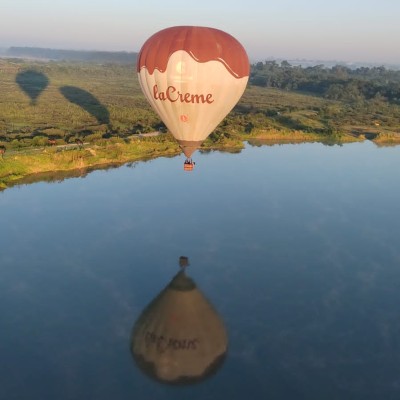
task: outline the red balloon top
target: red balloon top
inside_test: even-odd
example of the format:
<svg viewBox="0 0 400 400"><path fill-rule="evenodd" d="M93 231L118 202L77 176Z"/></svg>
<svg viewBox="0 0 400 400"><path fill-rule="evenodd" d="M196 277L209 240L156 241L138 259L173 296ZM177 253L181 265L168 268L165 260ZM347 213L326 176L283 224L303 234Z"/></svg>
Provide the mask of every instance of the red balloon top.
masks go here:
<svg viewBox="0 0 400 400"><path fill-rule="evenodd" d="M234 77L239 78L249 76L250 66L246 52L242 45L232 36L220 30L214 28L191 26L176 26L159 31L150 37L143 45L138 56L137 65L138 73L142 67L146 67L150 75L156 69L163 73L166 69L169 58L175 52L179 50L184 50L195 60L201 63L215 60L221 62Z"/></svg>

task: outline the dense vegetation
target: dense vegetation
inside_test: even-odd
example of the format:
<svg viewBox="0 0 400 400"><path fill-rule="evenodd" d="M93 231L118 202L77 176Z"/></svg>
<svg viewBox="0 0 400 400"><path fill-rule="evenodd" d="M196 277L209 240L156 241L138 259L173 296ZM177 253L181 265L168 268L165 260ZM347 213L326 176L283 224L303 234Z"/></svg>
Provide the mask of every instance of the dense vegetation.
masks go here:
<svg viewBox="0 0 400 400"><path fill-rule="evenodd" d="M259 62L252 67L251 84L263 87L273 87L286 90L293 90L307 92L333 100L354 101L377 99L387 101L391 103L400 104L400 71L387 70L384 66L376 67L361 67L354 69L341 65L337 65L331 68L327 68L322 65L318 65L311 67L302 68L301 66L293 66L285 60L279 64L274 61L266 61L265 63Z"/></svg>
<svg viewBox="0 0 400 400"><path fill-rule="evenodd" d="M0 162L0 180L12 176L17 177L42 170L69 169L111 162L113 152L119 156L113 161L122 162L141 157L130 145L136 146L137 134L142 133L166 130L159 118L150 107L139 87L134 63L103 63L60 61L38 62L15 59L0 59L0 150L3 145L6 150ZM239 103L204 144L204 148L241 147L244 140L259 138L274 140L301 140L342 141L369 138L373 138L377 141L399 141L400 123L400 109L399 98L400 72L377 68L359 68L355 70L340 66L329 68L319 66L302 68L285 63L268 62L252 65L249 85ZM141 138L143 156L160 155L163 150L172 155L180 151L170 135L163 135L163 139ZM78 139L87 144L84 151L73 146ZM26 158L22 167L20 156L23 152ZM66 158L57 153L69 151ZM49 145L59 145L57 149L50 150Z"/></svg>
<svg viewBox="0 0 400 400"><path fill-rule="evenodd" d="M287 61L283 61L279 64L274 61L258 62L252 66L250 84L264 89L275 88L281 92L302 93L323 100L314 110L319 115L312 120L320 122L313 125L304 118L296 118L296 113L300 112L300 116L307 117L301 110L305 107L298 103L294 109L290 107L282 110L272 107L267 111L270 116L289 126L302 130L311 130L318 133L331 134L343 133L348 134L366 134L370 136L379 136L383 138L396 138L400 130L399 118L400 114L400 71L389 70L384 67L361 67L354 69L341 65L337 65L330 68L319 65L310 67L292 66Z"/></svg>

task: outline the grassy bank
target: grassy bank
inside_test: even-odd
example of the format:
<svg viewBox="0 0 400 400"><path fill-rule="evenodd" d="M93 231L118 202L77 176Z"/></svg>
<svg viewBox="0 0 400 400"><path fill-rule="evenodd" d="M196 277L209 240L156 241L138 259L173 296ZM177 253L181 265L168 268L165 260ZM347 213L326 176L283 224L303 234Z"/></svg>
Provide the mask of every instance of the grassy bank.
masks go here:
<svg viewBox="0 0 400 400"><path fill-rule="evenodd" d="M49 172L71 171L99 167L111 164L121 164L141 160L145 160L162 156L173 156L181 153L179 147L170 135L161 135L163 136L152 138L138 138L126 140L109 140L102 144L93 144L84 146L81 148L77 146L66 146L48 147L26 150L5 154L3 160L0 160L0 188L5 188L16 184L22 179L35 174L41 174Z"/></svg>
<svg viewBox="0 0 400 400"><path fill-rule="evenodd" d="M80 147L76 145L64 145L51 147L47 146L43 147L27 148L17 151L6 152L0 163L0 190L21 183L34 182L40 180L51 180L52 174L56 177L81 175L90 170L128 163L136 161L152 159L162 156L166 157L179 155L181 151L177 143L169 133L150 137L141 137L137 136L125 139L112 138L105 140L101 140ZM204 152L216 150L230 152L239 152L244 148L245 141L254 142L284 143L295 142L323 142L321 135L301 132L283 132L272 130L260 130L251 134L221 135L208 138L198 150ZM353 137L343 136L339 142L361 140Z"/></svg>
<svg viewBox="0 0 400 400"><path fill-rule="evenodd" d="M182 151L171 134L161 134L156 136L135 136L124 139L115 138L99 140L80 147L76 145L64 145L52 147L32 147L17 151L7 152L0 162L0 190L23 183L58 180L71 176L82 176L92 170L110 167L132 162L179 155ZM344 134L335 137L299 131L287 131L272 129L258 129L249 134L240 134L212 135L201 145L199 152L217 151L234 153L239 152L244 148L245 141L255 145L313 142L332 144L340 144L366 140L365 135L355 136ZM384 146L400 144L399 136L394 135L378 135L371 140L378 146Z"/></svg>
<svg viewBox="0 0 400 400"><path fill-rule="evenodd" d="M298 143L299 142L328 142L347 143L364 140L366 138L359 136L351 135L347 133L338 133L335 135L324 135L316 133L311 132L307 132L296 130L283 130L271 129L267 130L263 129L257 129L249 135L249 140L259 140L281 142L283 143L288 142Z"/></svg>

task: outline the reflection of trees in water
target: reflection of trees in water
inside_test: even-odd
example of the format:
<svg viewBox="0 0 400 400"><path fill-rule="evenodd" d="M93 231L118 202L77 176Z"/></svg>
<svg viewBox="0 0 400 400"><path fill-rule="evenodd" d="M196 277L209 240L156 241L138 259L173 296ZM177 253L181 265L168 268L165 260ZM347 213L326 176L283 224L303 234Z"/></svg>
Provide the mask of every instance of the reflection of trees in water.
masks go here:
<svg viewBox="0 0 400 400"><path fill-rule="evenodd" d="M36 105L37 100L41 93L45 90L49 83L48 77L44 74L40 72L33 70L26 70L18 73L16 77L16 82L19 86L23 92L29 96L31 100L31 105Z"/></svg>
<svg viewBox="0 0 400 400"><path fill-rule="evenodd" d="M142 313L135 324L131 340L131 350L136 363L143 372L161 382L175 384L189 384L203 380L217 371L220 367L225 357L227 349L227 334L223 323L215 310L199 290L193 280L186 275L185 271L181 270L166 287L147 307ZM181 257L180 263L183 268L188 265L188 260Z"/></svg>
<svg viewBox="0 0 400 400"><path fill-rule="evenodd" d="M90 173L97 170L104 170L113 169L121 167L121 164L109 164L105 165L96 165L92 167L82 168L64 171L44 172L28 175L20 179L7 183L8 188L18 185L30 184L40 182L59 183L67 179L80 177L83 178L87 176ZM127 165L129 167L134 168L136 164L132 163Z"/></svg>

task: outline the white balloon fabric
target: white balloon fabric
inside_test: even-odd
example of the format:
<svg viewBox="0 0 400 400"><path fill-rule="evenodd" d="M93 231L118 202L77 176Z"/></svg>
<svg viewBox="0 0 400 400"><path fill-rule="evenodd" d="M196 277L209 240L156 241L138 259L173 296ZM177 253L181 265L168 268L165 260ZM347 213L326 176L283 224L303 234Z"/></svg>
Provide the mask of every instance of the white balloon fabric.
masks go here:
<svg viewBox="0 0 400 400"><path fill-rule="evenodd" d="M189 26L180 26L165 29L155 34L146 41L141 50L138 57L137 68L140 85L148 101L181 146L188 158L200 145L237 103L245 90L249 78L250 64L246 53L242 45L230 35L224 32L213 28Z"/></svg>

